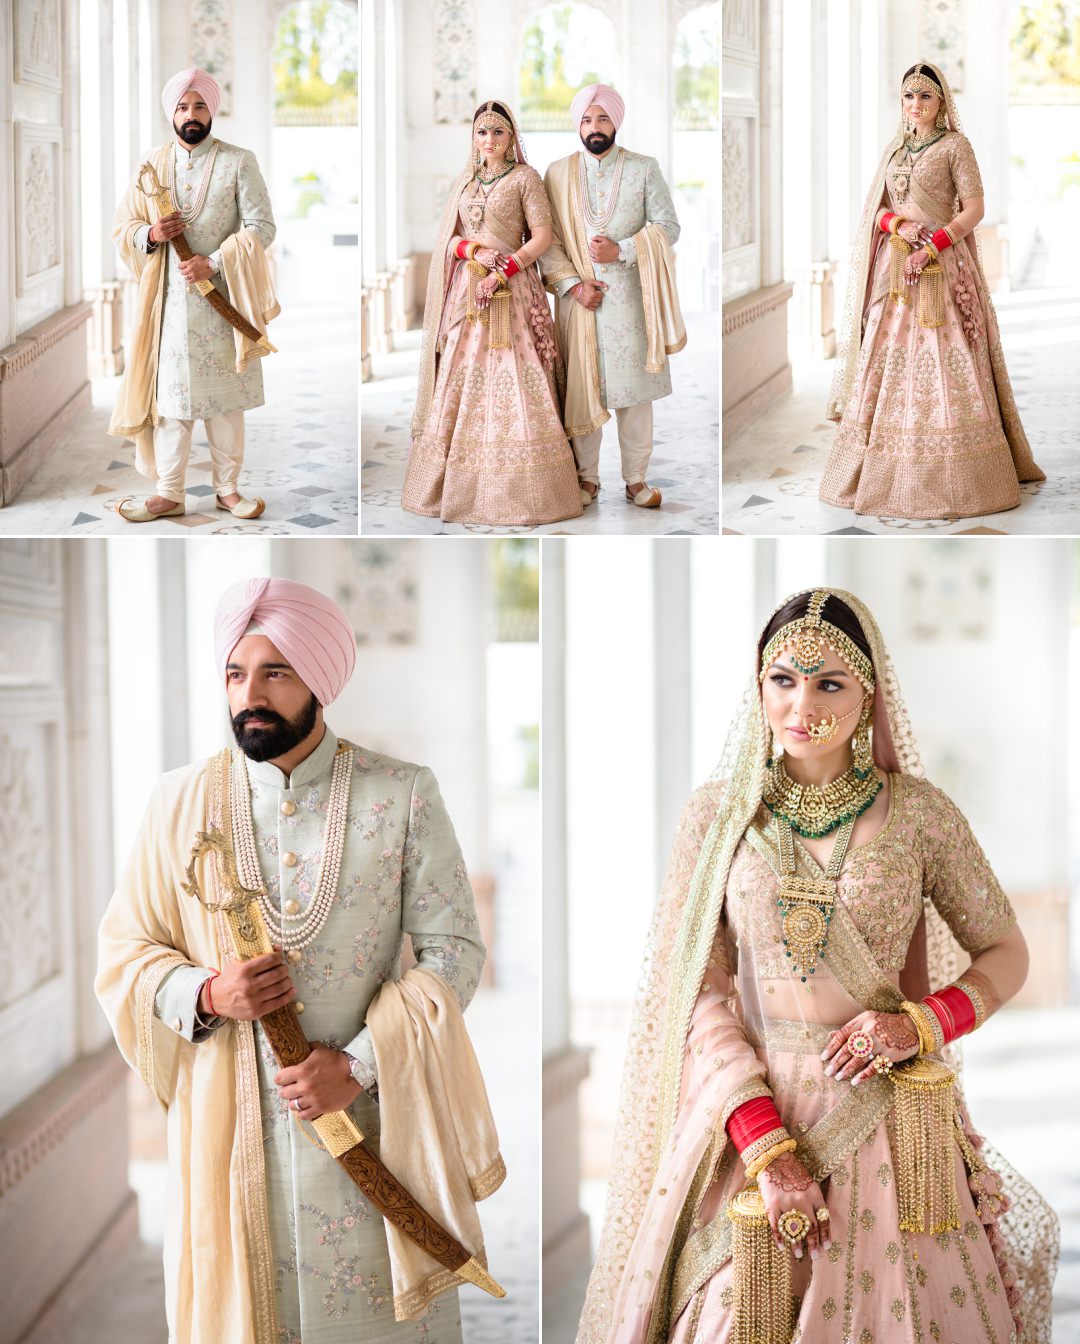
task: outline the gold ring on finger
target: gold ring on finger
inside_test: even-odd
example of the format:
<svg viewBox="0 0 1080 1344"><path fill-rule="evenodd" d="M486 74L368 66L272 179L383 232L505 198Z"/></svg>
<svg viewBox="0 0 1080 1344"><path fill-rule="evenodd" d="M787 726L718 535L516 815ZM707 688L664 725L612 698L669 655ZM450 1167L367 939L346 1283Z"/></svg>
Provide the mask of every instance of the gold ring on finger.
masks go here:
<svg viewBox="0 0 1080 1344"><path fill-rule="evenodd" d="M866 1062L874 1055L875 1045L873 1037L869 1032L860 1030L852 1033L846 1044L851 1055L861 1062Z"/></svg>
<svg viewBox="0 0 1080 1344"><path fill-rule="evenodd" d="M805 1238L812 1225L807 1215L797 1208L784 1212L778 1219L777 1225L783 1239L793 1246Z"/></svg>
<svg viewBox="0 0 1080 1344"><path fill-rule="evenodd" d="M828 1209L824 1207L819 1207L815 1212L815 1216L819 1223L824 1223L830 1221L830 1214Z"/></svg>
<svg viewBox="0 0 1080 1344"><path fill-rule="evenodd" d="M880 1054L875 1056L870 1065L870 1067L875 1074L883 1075L887 1075L892 1071L893 1063L889 1057Z"/></svg>

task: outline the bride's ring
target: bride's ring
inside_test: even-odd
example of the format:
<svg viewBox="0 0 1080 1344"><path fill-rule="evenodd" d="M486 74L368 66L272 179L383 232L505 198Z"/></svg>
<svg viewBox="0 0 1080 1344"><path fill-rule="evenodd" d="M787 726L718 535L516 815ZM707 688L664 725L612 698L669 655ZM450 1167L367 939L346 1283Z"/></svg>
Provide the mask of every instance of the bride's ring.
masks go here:
<svg viewBox="0 0 1080 1344"><path fill-rule="evenodd" d="M893 1067L893 1063L889 1057L881 1054L875 1056L871 1063L870 1068L875 1074L886 1075L890 1073Z"/></svg>
<svg viewBox="0 0 1080 1344"><path fill-rule="evenodd" d="M860 1030L853 1033L847 1040L847 1047L852 1057L861 1062L865 1062L871 1059L875 1052L875 1046L873 1036L868 1032Z"/></svg>
<svg viewBox="0 0 1080 1344"><path fill-rule="evenodd" d="M793 1246L805 1238L811 1227L811 1222L805 1213L797 1209L793 1209L785 1212L778 1217L777 1226L783 1239Z"/></svg>
<svg viewBox="0 0 1080 1344"><path fill-rule="evenodd" d="M815 1212L815 1216L819 1223L824 1223L830 1221L830 1215L828 1209L824 1207L819 1207Z"/></svg>

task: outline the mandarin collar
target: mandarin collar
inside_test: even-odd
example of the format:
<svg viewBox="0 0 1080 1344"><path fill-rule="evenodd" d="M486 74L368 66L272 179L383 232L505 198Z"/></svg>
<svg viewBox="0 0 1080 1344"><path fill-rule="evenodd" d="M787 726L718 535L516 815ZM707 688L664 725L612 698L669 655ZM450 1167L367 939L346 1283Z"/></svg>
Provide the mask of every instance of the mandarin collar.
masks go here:
<svg viewBox="0 0 1080 1344"><path fill-rule="evenodd" d="M257 762L248 759L246 763L250 779L254 782L281 790L294 790L314 783L317 779L330 774L339 743L334 733L326 726L323 737L318 746L287 776L270 761Z"/></svg>
<svg viewBox="0 0 1080 1344"><path fill-rule="evenodd" d="M597 159L589 150L584 150L587 171L590 176L600 173L607 174L613 169L622 148L617 144L601 159Z"/></svg>
<svg viewBox="0 0 1080 1344"><path fill-rule="evenodd" d="M205 137L201 142L189 150L174 138L174 150L176 159L182 165L188 162L192 162L201 157L208 152L211 146L215 141L215 137L211 134Z"/></svg>

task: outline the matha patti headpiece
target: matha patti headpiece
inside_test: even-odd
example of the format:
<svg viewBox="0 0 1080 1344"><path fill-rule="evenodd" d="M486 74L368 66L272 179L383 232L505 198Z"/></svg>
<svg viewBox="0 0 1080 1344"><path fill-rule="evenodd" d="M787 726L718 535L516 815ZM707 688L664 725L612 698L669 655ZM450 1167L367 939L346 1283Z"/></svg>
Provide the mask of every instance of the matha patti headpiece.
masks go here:
<svg viewBox="0 0 1080 1344"><path fill-rule="evenodd" d="M845 661L868 692L873 692L875 685L873 664L846 633L823 618L821 613L829 594L823 590L814 590L805 615L782 626L767 643L762 655L759 682L763 681L769 669L783 650L790 649L794 666L806 676L812 675L824 666L829 648Z"/></svg>
<svg viewBox="0 0 1080 1344"><path fill-rule="evenodd" d="M495 110L493 101L489 100L481 111L474 122L474 130L504 129L511 137L515 134L513 125L502 114Z"/></svg>
<svg viewBox="0 0 1080 1344"><path fill-rule="evenodd" d="M944 100L944 94L942 89L934 79L917 71L907 78L902 85L901 97L908 91L919 92L929 92L935 94Z"/></svg>

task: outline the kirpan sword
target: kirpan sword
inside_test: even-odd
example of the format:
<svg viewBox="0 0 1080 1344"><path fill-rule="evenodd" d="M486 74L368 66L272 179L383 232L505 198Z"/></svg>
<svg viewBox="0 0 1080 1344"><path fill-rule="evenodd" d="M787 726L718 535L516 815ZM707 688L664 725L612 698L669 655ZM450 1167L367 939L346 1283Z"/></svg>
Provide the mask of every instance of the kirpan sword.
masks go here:
<svg viewBox="0 0 1080 1344"><path fill-rule="evenodd" d="M236 309L208 278L207 280L192 282L195 288L226 321L268 353L278 352L267 337ZM160 217L174 212L177 208L173 202L167 186L159 181L154 164L147 162L142 165L137 182L142 193L156 202ZM190 260L195 254L182 232L168 241L182 261ZM148 177L149 187L143 184Z"/></svg>
<svg viewBox="0 0 1080 1344"><path fill-rule="evenodd" d="M488 1273L481 1263L409 1193L364 1141L364 1135L346 1111L334 1111L310 1121L324 1147L337 1161L376 1209L428 1255L455 1274L500 1299L506 1292ZM240 880L231 839L219 828L197 833L183 889L200 900L209 913L221 912L227 920L238 960L246 960L275 951L257 897L265 891L245 889ZM282 1068L301 1063L312 1051L292 1001L259 1019ZM202 854L215 854L223 899L214 904L200 894L194 866Z"/></svg>

